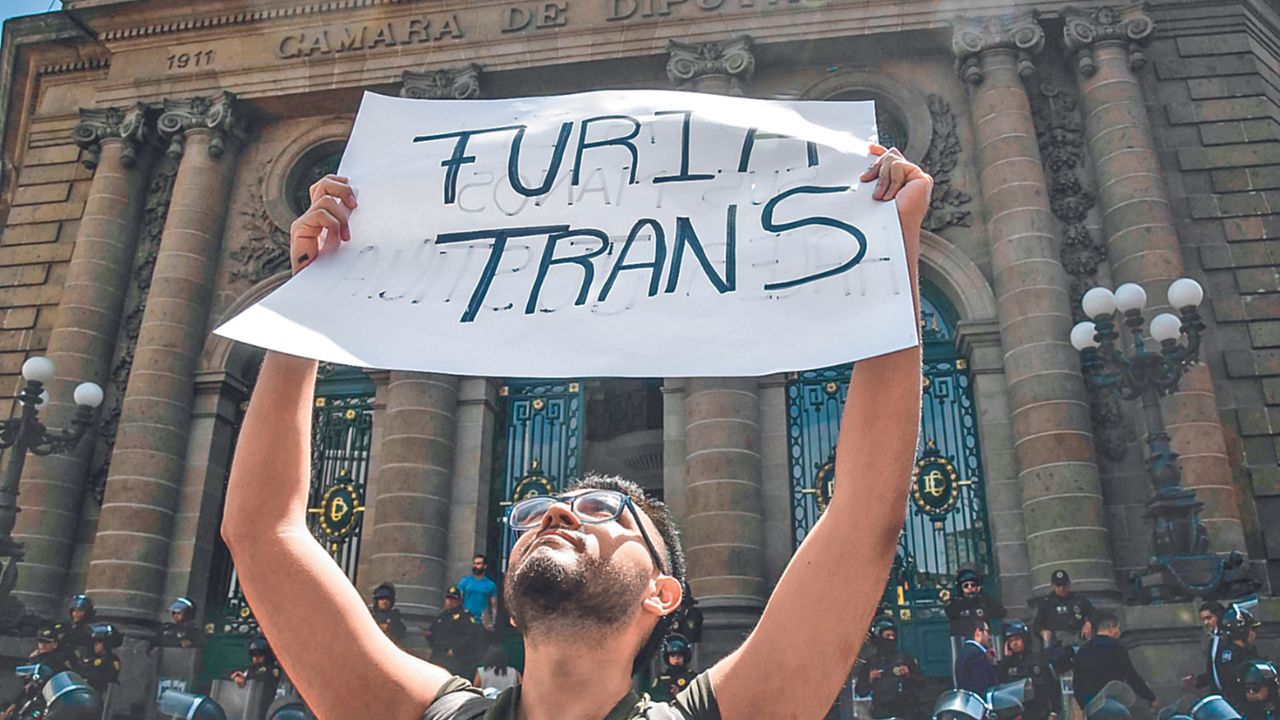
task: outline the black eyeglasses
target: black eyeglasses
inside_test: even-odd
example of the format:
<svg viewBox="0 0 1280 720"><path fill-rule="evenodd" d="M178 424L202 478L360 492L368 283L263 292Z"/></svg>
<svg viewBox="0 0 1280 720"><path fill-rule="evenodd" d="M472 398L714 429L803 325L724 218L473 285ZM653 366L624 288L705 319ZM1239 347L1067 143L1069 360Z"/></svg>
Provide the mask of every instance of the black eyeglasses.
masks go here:
<svg viewBox="0 0 1280 720"><path fill-rule="evenodd" d="M554 504L563 502L568 504L571 511L582 524L601 524L618 519L624 509L629 510L658 572L666 572L664 563L647 533L632 499L621 491L601 489L575 495L555 496L538 496L521 500L512 505L506 520L513 531L523 532L540 526L546 514Z"/></svg>

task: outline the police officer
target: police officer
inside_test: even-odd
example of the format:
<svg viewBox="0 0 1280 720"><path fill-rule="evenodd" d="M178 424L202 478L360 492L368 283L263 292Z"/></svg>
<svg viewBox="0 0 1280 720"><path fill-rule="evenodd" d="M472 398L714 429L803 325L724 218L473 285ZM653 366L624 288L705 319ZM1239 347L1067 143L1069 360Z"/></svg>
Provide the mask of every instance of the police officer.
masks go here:
<svg viewBox="0 0 1280 720"><path fill-rule="evenodd" d="M973 620L982 620L990 623L1006 616L1006 610L1000 602L982 590L983 576L974 569L963 569L957 573L955 580L955 589L946 604L945 611L950 623L951 636L962 636L967 622Z"/></svg>
<svg viewBox="0 0 1280 720"><path fill-rule="evenodd" d="M370 611L378 625L388 637L398 644L402 643L407 631L399 610L395 608L396 598L396 591L394 585L389 582L383 582L373 592L373 603L370 607Z"/></svg>
<svg viewBox="0 0 1280 720"><path fill-rule="evenodd" d="M37 663L16 668L16 672L22 678L23 685L16 699L0 713L0 720L35 720L43 717L45 707L42 692L45 683L58 672L47 665Z"/></svg>
<svg viewBox="0 0 1280 720"><path fill-rule="evenodd" d="M80 594L72 598L68 606L69 622L59 623L54 628L59 635L61 645L81 659L87 658L93 655L93 643L90 627L94 623L95 613L92 599L88 595Z"/></svg>
<svg viewBox="0 0 1280 720"><path fill-rule="evenodd" d="M36 639L36 648L29 656L31 662L46 665L53 669L54 674L69 670L74 671L79 667L75 654L61 644L58 635L53 627L44 627L38 631Z"/></svg>
<svg viewBox="0 0 1280 720"><path fill-rule="evenodd" d="M148 652L156 647L172 647L189 648L197 646L201 639L201 632L195 620L195 604L186 597L178 597L169 605L172 620L163 624L149 643Z"/></svg>
<svg viewBox="0 0 1280 720"><path fill-rule="evenodd" d="M1249 610L1238 605L1232 605L1223 615L1219 627L1222 637L1209 668L1209 685L1223 696L1233 707L1241 708L1247 699L1240 683L1242 671L1251 661L1264 659L1258 652L1255 646L1257 635L1256 629L1260 624Z"/></svg>
<svg viewBox="0 0 1280 720"><path fill-rule="evenodd" d="M1062 645L1068 646L1089 638L1092 633L1091 621L1094 613L1094 607L1087 597L1071 592L1071 579L1065 570L1057 570L1051 575L1052 593L1038 600L1037 612L1033 623L1034 627L1039 633L1046 648Z"/></svg>
<svg viewBox="0 0 1280 720"><path fill-rule="evenodd" d="M92 646L89 654L81 658L79 673L84 677L87 683L105 698L111 683L119 684L118 678L121 668L121 660L111 651L122 644L124 638L109 623L94 623L89 627Z"/></svg>
<svg viewBox="0 0 1280 720"><path fill-rule="evenodd" d="M455 675L468 679L474 676L477 662L483 647L484 629L477 619L462 608L460 591L454 586L450 586L446 591L444 609L436 618L426 632L426 639L431 648L431 662L439 665Z"/></svg>
<svg viewBox="0 0 1280 720"><path fill-rule="evenodd" d="M679 634L672 634L667 637L664 650L665 670L652 681L649 693L650 699L657 702L670 702L692 682L696 674L691 667L692 649L687 639Z"/></svg>
<svg viewBox="0 0 1280 720"><path fill-rule="evenodd" d="M1244 692L1245 700L1242 706L1236 706L1245 720L1276 720L1280 715L1277 711L1280 706L1280 681L1275 665L1270 662L1262 660L1253 660L1245 664L1240 675L1240 684Z"/></svg>
<svg viewBox="0 0 1280 720"><path fill-rule="evenodd" d="M1058 681L1045 657L1032 649L1032 636L1029 626L1019 621L1011 621L1004 624L1002 635L1003 639L1003 656L997 665L997 677L1001 684L1030 679L1034 690L1032 699L1024 702L1024 717L1028 720L1046 720L1060 715L1061 697Z"/></svg>
<svg viewBox="0 0 1280 720"><path fill-rule="evenodd" d="M276 683L280 680L281 672L265 638L255 637L247 644L247 650L250 660L249 666L232 672L230 678L239 687L244 687L249 680L263 680Z"/></svg>
<svg viewBox="0 0 1280 720"><path fill-rule="evenodd" d="M864 662L858 664L856 687L857 694L872 696L871 711L874 718L908 718L916 716L918 699L923 695L924 675L916 659L897 645L897 625L892 617L883 615L874 619L872 623L870 647L863 655Z"/></svg>

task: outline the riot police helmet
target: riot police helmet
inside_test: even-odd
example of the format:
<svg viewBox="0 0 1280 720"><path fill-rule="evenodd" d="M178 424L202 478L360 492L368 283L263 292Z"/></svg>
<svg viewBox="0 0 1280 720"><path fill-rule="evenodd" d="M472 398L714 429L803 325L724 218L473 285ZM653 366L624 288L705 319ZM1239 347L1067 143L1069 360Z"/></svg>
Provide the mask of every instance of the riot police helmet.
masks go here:
<svg viewBox="0 0 1280 720"><path fill-rule="evenodd" d="M991 713L982 697L970 691L961 689L954 689L943 692L935 703L931 716L932 720L986 720Z"/></svg>
<svg viewBox="0 0 1280 720"><path fill-rule="evenodd" d="M692 651L688 640L680 634L671 634L665 639L663 655L665 657L673 655L681 656L686 664L691 660Z"/></svg>
<svg viewBox="0 0 1280 720"><path fill-rule="evenodd" d="M49 665L42 663L35 663L31 664L16 666L13 672L19 677L41 683L46 681L52 677L55 673L54 669Z"/></svg>
<svg viewBox="0 0 1280 720"><path fill-rule="evenodd" d="M165 689L160 696L158 703L159 710L163 714L188 720L228 720L225 711L218 703L206 696L187 693L172 689Z"/></svg>
<svg viewBox="0 0 1280 720"><path fill-rule="evenodd" d="M91 638L95 642L102 642L107 648L117 648L121 646L123 642L123 636L109 623L95 623L89 626Z"/></svg>
<svg viewBox="0 0 1280 720"><path fill-rule="evenodd" d="M1240 674L1240 684L1247 688L1277 687L1278 677L1277 669L1274 664L1268 661L1259 659L1251 661L1245 665Z"/></svg>
<svg viewBox="0 0 1280 720"><path fill-rule="evenodd" d="M375 602L380 599L388 599L394 606L396 599L396 591L394 585L389 582L384 582L375 589L372 596Z"/></svg>
<svg viewBox="0 0 1280 720"><path fill-rule="evenodd" d="M1190 714L1194 720L1240 720L1241 716L1231 704L1220 695L1211 695L1204 698L1194 705Z"/></svg>
<svg viewBox="0 0 1280 720"><path fill-rule="evenodd" d="M1097 704L1090 703L1091 712L1086 715L1086 720L1131 720L1132 715L1127 707L1118 701L1112 698L1106 698L1105 701Z"/></svg>
<svg viewBox="0 0 1280 720"><path fill-rule="evenodd" d="M961 587L964 583L969 582L976 583L980 587L983 582L983 577L977 570L970 568L966 568L959 571L956 576L955 581L957 587Z"/></svg>
<svg viewBox="0 0 1280 720"><path fill-rule="evenodd" d="M92 619L95 610L93 601L87 594L77 594L69 601L68 611L79 610L84 611L86 615L86 620Z"/></svg>
<svg viewBox="0 0 1280 720"><path fill-rule="evenodd" d="M871 629L873 638L882 639L885 632L892 630L896 634L898 629L896 623L892 617L888 615L880 615L873 620Z"/></svg>
<svg viewBox="0 0 1280 720"><path fill-rule="evenodd" d="M67 671L53 676L44 685L41 692L45 704L44 720L96 720L102 716L102 704L100 694L86 683L85 679L73 672Z"/></svg>
<svg viewBox="0 0 1280 720"><path fill-rule="evenodd" d="M168 608L169 613L184 612L188 620L194 615L195 609L194 603L189 599L185 597L178 597L172 601Z"/></svg>
<svg viewBox="0 0 1280 720"><path fill-rule="evenodd" d="M1223 633L1233 639L1244 640L1248 638L1250 629L1257 627L1261 624L1248 609L1233 604L1223 615L1219 625Z"/></svg>
<svg viewBox="0 0 1280 720"><path fill-rule="evenodd" d="M1015 620L1004 622L1002 630L1002 637L1006 642L1013 637L1021 636L1025 643L1029 643L1031 638L1031 630L1025 623Z"/></svg>
<svg viewBox="0 0 1280 720"><path fill-rule="evenodd" d="M1012 720L1023 715L1026 702L1034 698L1034 691L1032 683L1029 679L1025 679L999 685L988 690L986 694L986 704L998 720Z"/></svg>
<svg viewBox="0 0 1280 720"><path fill-rule="evenodd" d="M259 636L252 639L247 645L247 652L251 655L257 654L268 655L270 651L269 646L265 638Z"/></svg>

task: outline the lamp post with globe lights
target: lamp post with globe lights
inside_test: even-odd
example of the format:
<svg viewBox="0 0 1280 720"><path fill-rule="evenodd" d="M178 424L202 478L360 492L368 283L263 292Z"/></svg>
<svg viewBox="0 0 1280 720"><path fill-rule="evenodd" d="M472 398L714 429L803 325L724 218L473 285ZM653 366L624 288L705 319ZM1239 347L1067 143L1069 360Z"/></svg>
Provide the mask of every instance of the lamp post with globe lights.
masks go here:
<svg viewBox="0 0 1280 720"><path fill-rule="evenodd" d="M28 451L38 456L72 452L93 424L96 410L103 400L103 389L95 383L83 382L74 389L73 398L78 408L69 428L60 430L47 427L39 419L39 406L49 401L49 396L45 386L54 380L55 364L47 358L38 356L27 359L22 368L22 375L26 382L19 395L21 415L0 422L0 448L10 451L0 489L0 572L0 614L15 620L23 615L20 603L10 595L17 581L17 563L23 559L23 546L11 537L18 511L18 487Z"/></svg>
<svg viewBox="0 0 1280 720"><path fill-rule="evenodd" d="M1186 370L1197 362L1203 326L1198 310L1204 292L1200 285L1189 277L1173 281L1168 290L1168 303L1181 314L1159 313L1147 325L1143 312L1148 297L1141 286L1126 282L1113 292L1097 286L1085 293L1081 301L1086 316L1093 319L1076 324L1069 335L1073 346L1081 353L1084 373L1091 385L1114 392L1124 400L1141 400L1148 438L1147 466L1154 494L1147 507L1153 526L1152 555L1146 573L1134 577L1135 598L1144 602L1170 602L1194 597L1231 597L1253 591L1254 586L1237 551L1224 559L1209 553L1209 537L1198 512L1203 506L1194 491L1181 486L1181 471L1163 420L1159 397L1175 392ZM1132 339L1132 351L1118 347L1119 333L1115 319L1117 310Z"/></svg>

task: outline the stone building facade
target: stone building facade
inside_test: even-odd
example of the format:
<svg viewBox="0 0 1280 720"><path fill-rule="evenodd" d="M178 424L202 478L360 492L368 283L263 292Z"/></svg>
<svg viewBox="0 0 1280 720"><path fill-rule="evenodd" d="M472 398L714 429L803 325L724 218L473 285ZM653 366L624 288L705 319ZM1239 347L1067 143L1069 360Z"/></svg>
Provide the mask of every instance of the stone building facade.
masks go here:
<svg viewBox="0 0 1280 720"><path fill-rule="evenodd" d="M77 455L29 459L23 477L15 537L26 544L16 594L34 614L59 616L69 595L90 591L103 615L139 634L156 623L171 596L197 597L218 635L236 624L220 614L235 595L217 533L225 476L261 352L210 335L210 329L274 289L287 277L287 227L305 204L305 185L335 164L363 91L427 98L488 98L612 88L661 88L783 99L877 99L882 136L936 176L921 258L936 348L959 400L936 399L959 434L938 452L959 468L969 518L959 525L923 518L917 546L906 541L888 598L906 624L934 617L947 572L976 563L1016 615L1060 567L1101 604L1121 607L1130 574L1145 567L1152 548L1142 422L1135 408L1088 387L1068 337L1086 288L1140 282L1158 309L1170 280L1188 274L1206 286L1204 359L1162 405L1186 485L1197 491L1214 553L1244 552L1267 597L1280 576L1280 14L1263 0L1156 0L1145 5L1020 1L576 0L439 3L413 0L255 1L65 0L65 11L7 22L1 71L0 391L15 396L24 359L45 353L59 369L43 414L55 426L71 416L70 387L92 378L108 390L99 432ZM474 552L502 559L501 508L514 497L592 470L628 473L672 505L685 531L692 589L708 617L704 658L721 654L748 631L822 499L823 457L804 455L802 393L839 398L845 374L726 379L536 381L334 369L316 416L336 433L317 457L317 515L341 501L363 515L352 536L330 526L321 533L363 593L392 578L407 616L419 625L439 608L443 588L466 572ZM1191 605L1124 608L1140 666L1165 690L1200 664ZM512 418L551 409L565 413L555 449ZM943 557L925 568L912 551ZM933 575L926 599L915 576Z"/></svg>

